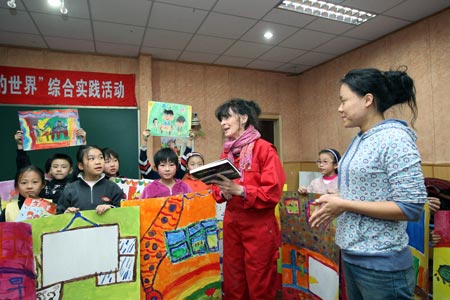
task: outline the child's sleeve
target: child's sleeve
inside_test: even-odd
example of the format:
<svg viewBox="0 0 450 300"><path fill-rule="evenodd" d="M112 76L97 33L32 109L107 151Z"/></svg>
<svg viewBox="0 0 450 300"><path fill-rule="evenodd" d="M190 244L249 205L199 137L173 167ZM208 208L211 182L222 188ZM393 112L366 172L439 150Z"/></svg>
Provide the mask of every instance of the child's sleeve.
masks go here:
<svg viewBox="0 0 450 300"><path fill-rule="evenodd" d="M28 156L24 150L22 149L17 149L16 163L17 171L23 168L31 165L31 162Z"/></svg>

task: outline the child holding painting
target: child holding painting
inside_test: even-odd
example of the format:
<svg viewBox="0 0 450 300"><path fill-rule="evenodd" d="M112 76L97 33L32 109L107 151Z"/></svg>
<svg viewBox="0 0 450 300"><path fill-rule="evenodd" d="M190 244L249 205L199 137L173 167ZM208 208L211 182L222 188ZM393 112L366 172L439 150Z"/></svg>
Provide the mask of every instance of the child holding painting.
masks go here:
<svg viewBox="0 0 450 300"><path fill-rule="evenodd" d="M45 169L46 175L50 178L45 178L45 186L41 191L39 195L42 198L49 199L56 203L57 203L59 198L67 183L70 182L70 175L72 172L72 159L67 154L61 153L55 153L48 158L45 164ZM17 170L19 170L26 166L32 165L31 164L29 157L23 149L23 130L17 130L14 136L14 138L17 144L17 155L16 160ZM82 129L78 129L76 133L82 140L85 145L86 142L86 132Z"/></svg>
<svg viewBox="0 0 450 300"><path fill-rule="evenodd" d="M111 208L120 206L120 202L123 197L123 193L119 186L105 178L105 174L103 173L105 161L102 149L97 146L90 146L82 145L77 152L77 167L79 171L77 180L67 185L62 194L59 200L57 208L57 213L75 213L81 210L88 210L95 209L98 214L103 214Z"/></svg>
<svg viewBox="0 0 450 300"><path fill-rule="evenodd" d="M143 133L143 139L146 144L140 147L139 160L139 167L142 178L149 179L159 179L160 177L157 171L154 170L152 166L154 166L154 162L152 162L153 150L153 137L151 134L149 129L145 129ZM178 166L176 170L175 178L179 179L183 178L186 172L186 164L182 162L177 162ZM185 156L192 151L192 141L195 136L192 133L189 137L183 156ZM174 153L176 151L173 149Z"/></svg>
<svg viewBox="0 0 450 300"><path fill-rule="evenodd" d="M299 187L298 191L303 194L310 193L324 194L331 193L336 193L338 190L338 169L337 171L339 161L341 156L337 150L331 148L327 148L320 151L318 160L316 162L320 172L324 175L319 178L314 179L307 188L303 187Z"/></svg>
<svg viewBox="0 0 450 300"><path fill-rule="evenodd" d="M156 152L153 158L160 178L153 181L152 183L145 187L141 195L141 199L163 197L172 195L183 194L192 192L190 186L175 177L179 162L176 154L171 148L163 148Z"/></svg>
<svg viewBox="0 0 450 300"><path fill-rule="evenodd" d="M200 153L196 152L192 152L183 157L182 161L186 161L186 165L188 170L189 171L193 170L199 167L204 165L204 159L202 155ZM198 192L207 190L211 188L211 186L206 184L200 180L195 178L191 176L189 172L184 176L183 181L184 182L190 186L192 190Z"/></svg>
<svg viewBox="0 0 450 300"><path fill-rule="evenodd" d="M14 186L19 195L18 201L14 201L7 204L6 208L1 212L0 217L0 222L14 222L17 218L26 198L41 198L40 195L45 186L44 174L41 169L32 165L30 165L20 169L16 174L14 182Z"/></svg>

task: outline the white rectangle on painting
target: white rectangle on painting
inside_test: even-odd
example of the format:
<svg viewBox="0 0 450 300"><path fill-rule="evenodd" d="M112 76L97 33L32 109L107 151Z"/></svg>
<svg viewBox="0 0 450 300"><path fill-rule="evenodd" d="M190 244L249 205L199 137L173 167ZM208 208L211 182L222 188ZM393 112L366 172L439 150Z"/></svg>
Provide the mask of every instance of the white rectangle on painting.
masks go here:
<svg viewBox="0 0 450 300"><path fill-rule="evenodd" d="M324 264L310 256L309 257L309 290L313 293L319 297L324 300L337 300L339 296L339 277L337 272L333 269Z"/></svg>
<svg viewBox="0 0 450 300"><path fill-rule="evenodd" d="M42 235L42 257L43 279L43 286L51 285L58 282L62 282L84 277L94 276L101 272L112 272L118 270L119 259L118 258L119 252L118 248L119 242L119 229L118 225L103 226L83 228L79 228L62 232L52 233Z"/></svg>
<svg viewBox="0 0 450 300"><path fill-rule="evenodd" d="M299 187L303 187L302 186L306 188L311 182L313 180L322 176L323 175L319 172L304 171L300 171L299 174Z"/></svg>

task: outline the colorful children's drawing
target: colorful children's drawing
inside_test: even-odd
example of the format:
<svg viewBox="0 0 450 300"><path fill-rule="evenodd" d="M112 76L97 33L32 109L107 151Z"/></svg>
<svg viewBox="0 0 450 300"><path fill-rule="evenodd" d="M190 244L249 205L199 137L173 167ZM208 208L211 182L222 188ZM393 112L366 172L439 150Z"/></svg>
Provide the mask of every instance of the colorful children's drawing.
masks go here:
<svg viewBox="0 0 450 300"><path fill-rule="evenodd" d="M57 205L49 200L41 198L38 199L26 198L18 215L16 221L21 221L33 219L55 215L56 211Z"/></svg>
<svg viewBox="0 0 450 300"><path fill-rule="evenodd" d="M292 300L304 299L320 300L318 299L335 300L339 299L339 248L334 244L335 228L334 223L322 228L316 229L310 227L307 221L309 216L315 208L312 202L320 195L316 194L301 195L296 192L284 192L282 200L280 202L280 213L282 237L282 289L283 299Z"/></svg>
<svg viewBox="0 0 450 300"><path fill-rule="evenodd" d="M409 238L409 246L413 255L413 260L416 277L415 300L424 300L428 299L429 287L429 280L428 276L429 272L429 226L430 212L427 204L426 203L421 217L419 221L415 222L408 222L407 231Z"/></svg>
<svg viewBox="0 0 450 300"><path fill-rule="evenodd" d="M445 300L450 299L450 228L450 211L439 210L434 216L435 232L441 236L441 240L435 247L433 251L433 300Z"/></svg>
<svg viewBox="0 0 450 300"><path fill-rule="evenodd" d="M147 127L153 136L160 136L187 137L191 128L192 107L189 105L152 101L148 101L148 114Z"/></svg>
<svg viewBox="0 0 450 300"><path fill-rule="evenodd" d="M1 209L4 209L9 202L14 199L18 199L18 194L14 186L14 180L10 180L6 181L1 181L0 184L0 191Z"/></svg>
<svg viewBox="0 0 450 300"><path fill-rule="evenodd" d="M139 206L141 217L141 299L158 299L215 300L222 299L220 273L218 233L215 206L215 202L210 192L204 192L158 198L122 201L121 206Z"/></svg>
<svg viewBox="0 0 450 300"><path fill-rule="evenodd" d="M36 299L72 300L79 299L110 299L114 300L131 299L139 299L139 209L134 207L111 209L104 214L99 215L93 210L79 212L75 214L65 214L25 221L32 225L34 260L36 264Z"/></svg>
<svg viewBox="0 0 450 300"><path fill-rule="evenodd" d="M153 181L154 180L144 179L135 179L123 178L119 178L115 177L117 178L111 178L110 180L114 182L121 188L124 193L124 199L130 200L135 199L140 199L140 195L145 187Z"/></svg>
<svg viewBox="0 0 450 300"><path fill-rule="evenodd" d="M57 148L80 145L82 144L82 140L76 136L76 130L81 128L77 109L56 109L54 110L18 111L18 113L21 130L23 131L24 141L24 150L35 150L53 148Z"/></svg>
<svg viewBox="0 0 450 300"><path fill-rule="evenodd" d="M32 241L31 226L28 224L17 222L2 222L0 226L0 299L35 300L36 296L34 265Z"/></svg>
<svg viewBox="0 0 450 300"><path fill-rule="evenodd" d="M184 137L172 137L162 136L161 139L161 148L165 148L167 147L171 148L176 152L179 157L183 154L186 148L187 144L188 138Z"/></svg>

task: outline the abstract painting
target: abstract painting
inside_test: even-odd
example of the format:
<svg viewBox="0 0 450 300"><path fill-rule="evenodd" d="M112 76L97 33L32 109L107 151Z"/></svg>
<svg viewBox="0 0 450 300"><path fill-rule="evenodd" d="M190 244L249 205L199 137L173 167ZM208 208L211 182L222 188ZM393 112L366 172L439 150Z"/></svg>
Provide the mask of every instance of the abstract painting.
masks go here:
<svg viewBox="0 0 450 300"><path fill-rule="evenodd" d="M73 214L65 214L23 221L32 225L33 239L33 249L35 265L37 299L43 300L110 299L139 299L139 208L135 207L109 209L105 214L99 215L93 210L83 211Z"/></svg>
<svg viewBox="0 0 450 300"><path fill-rule="evenodd" d="M57 109L53 110L18 111L20 127L23 132L23 146L25 151L30 150L34 150L54 148L82 145L82 140L76 136L76 131L81 128L77 109Z"/></svg>
<svg viewBox="0 0 450 300"><path fill-rule="evenodd" d="M157 198L122 201L121 206L139 206L141 215L141 299L161 299L172 300L176 299L193 300L222 299L221 287L219 253L219 241L215 207L215 202L210 192L205 192Z"/></svg>
<svg viewBox="0 0 450 300"><path fill-rule="evenodd" d="M434 216L435 232L441 236L441 240L435 247L433 251L433 271L432 275L433 279L433 300L445 300L450 299L450 211L439 210Z"/></svg>
<svg viewBox="0 0 450 300"><path fill-rule="evenodd" d="M280 202L280 213L282 237L282 289L283 299L288 300L317 300L321 299L332 300L337 300L339 297L339 248L334 244L335 228L335 223L316 229L310 227L307 220L316 207L312 202L321 195L315 194L311 194L303 195L296 192L284 192L283 197Z"/></svg>

